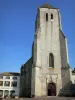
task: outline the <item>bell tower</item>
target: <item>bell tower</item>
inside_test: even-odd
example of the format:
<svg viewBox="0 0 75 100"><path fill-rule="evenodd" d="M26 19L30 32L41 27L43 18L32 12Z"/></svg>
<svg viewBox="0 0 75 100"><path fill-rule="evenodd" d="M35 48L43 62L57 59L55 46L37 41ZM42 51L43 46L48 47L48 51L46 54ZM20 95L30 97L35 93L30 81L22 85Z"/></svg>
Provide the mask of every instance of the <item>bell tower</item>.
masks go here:
<svg viewBox="0 0 75 100"><path fill-rule="evenodd" d="M31 91L32 95L39 96L48 95L48 88L47 88L49 83L54 85L56 89L56 95L58 95L63 92L59 91L71 80L70 79L69 69L65 70L62 69L67 68L68 61L68 57L67 48L66 38L62 31L61 20L60 16L60 12L58 8L54 8L54 7L48 4L44 4L44 5L39 7L37 11L37 13L35 25L34 43L33 50L33 59L32 76L32 87ZM68 76L64 78L62 76L63 71L65 75L66 73L66 71ZM65 82L66 84L64 84L64 80ZM66 80L67 78L67 82Z"/></svg>

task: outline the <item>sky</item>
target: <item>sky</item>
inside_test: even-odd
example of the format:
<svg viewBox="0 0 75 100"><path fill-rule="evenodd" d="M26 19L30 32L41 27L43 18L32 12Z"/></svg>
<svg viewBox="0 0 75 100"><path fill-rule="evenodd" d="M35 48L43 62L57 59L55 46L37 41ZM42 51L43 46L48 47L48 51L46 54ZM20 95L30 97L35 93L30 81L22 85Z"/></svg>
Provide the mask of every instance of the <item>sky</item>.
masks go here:
<svg viewBox="0 0 75 100"><path fill-rule="evenodd" d="M32 43L34 38L35 26L35 22L37 10L38 7L46 3L48 3L55 7L60 9L62 25L62 30L67 38L68 42L68 49L69 59L69 63L72 69L73 68L75 67L75 0L0 0L0 72L19 72L20 70L21 65L25 63L31 56L31 51Z"/></svg>

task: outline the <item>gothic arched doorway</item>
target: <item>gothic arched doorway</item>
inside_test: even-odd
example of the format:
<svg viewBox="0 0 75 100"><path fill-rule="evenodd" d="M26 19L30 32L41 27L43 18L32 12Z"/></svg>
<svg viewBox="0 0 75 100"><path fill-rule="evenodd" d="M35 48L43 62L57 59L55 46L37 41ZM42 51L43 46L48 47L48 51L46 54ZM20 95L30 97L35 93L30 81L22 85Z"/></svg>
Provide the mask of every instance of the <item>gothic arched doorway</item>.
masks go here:
<svg viewBox="0 0 75 100"><path fill-rule="evenodd" d="M48 92L47 91L48 94L46 95L51 96L56 96L56 87L55 83L49 83L48 86L47 90Z"/></svg>

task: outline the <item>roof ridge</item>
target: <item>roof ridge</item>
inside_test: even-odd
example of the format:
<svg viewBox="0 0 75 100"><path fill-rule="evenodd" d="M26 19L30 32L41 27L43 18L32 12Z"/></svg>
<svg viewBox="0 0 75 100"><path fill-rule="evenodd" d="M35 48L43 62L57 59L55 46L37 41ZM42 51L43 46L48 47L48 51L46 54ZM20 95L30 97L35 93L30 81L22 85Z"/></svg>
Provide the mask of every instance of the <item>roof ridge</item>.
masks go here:
<svg viewBox="0 0 75 100"><path fill-rule="evenodd" d="M45 8L54 9L58 9L56 8L51 5L47 3L45 3L45 4L39 7L40 8Z"/></svg>
<svg viewBox="0 0 75 100"><path fill-rule="evenodd" d="M17 76L21 74L17 72L2 72L4 73L0 73L0 75L5 76Z"/></svg>

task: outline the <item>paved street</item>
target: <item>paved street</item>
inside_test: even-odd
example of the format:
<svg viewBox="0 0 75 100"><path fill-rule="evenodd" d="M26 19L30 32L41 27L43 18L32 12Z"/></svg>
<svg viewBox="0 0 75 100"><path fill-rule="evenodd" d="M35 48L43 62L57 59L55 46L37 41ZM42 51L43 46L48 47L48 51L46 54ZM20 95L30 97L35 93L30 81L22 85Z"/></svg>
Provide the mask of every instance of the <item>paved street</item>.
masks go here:
<svg viewBox="0 0 75 100"><path fill-rule="evenodd" d="M35 98L24 98L12 99L1 99L4 100L75 100L75 97L37 97Z"/></svg>

